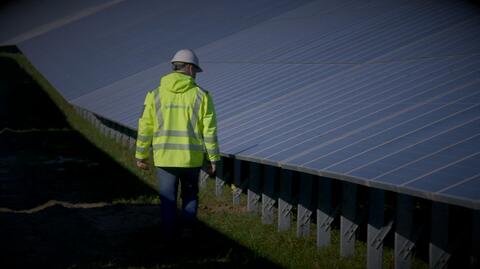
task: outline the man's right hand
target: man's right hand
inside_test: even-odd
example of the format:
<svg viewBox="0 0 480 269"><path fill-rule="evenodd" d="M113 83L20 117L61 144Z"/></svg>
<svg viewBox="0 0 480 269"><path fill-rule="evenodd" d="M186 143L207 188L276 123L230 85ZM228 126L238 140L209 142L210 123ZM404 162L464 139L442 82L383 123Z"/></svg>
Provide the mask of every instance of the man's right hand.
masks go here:
<svg viewBox="0 0 480 269"><path fill-rule="evenodd" d="M147 165L146 160L137 160L136 164L138 168L139 168L143 170L149 170L148 163Z"/></svg>
<svg viewBox="0 0 480 269"><path fill-rule="evenodd" d="M211 177L216 177L216 164L215 162L211 162L208 167L207 170L207 174Z"/></svg>

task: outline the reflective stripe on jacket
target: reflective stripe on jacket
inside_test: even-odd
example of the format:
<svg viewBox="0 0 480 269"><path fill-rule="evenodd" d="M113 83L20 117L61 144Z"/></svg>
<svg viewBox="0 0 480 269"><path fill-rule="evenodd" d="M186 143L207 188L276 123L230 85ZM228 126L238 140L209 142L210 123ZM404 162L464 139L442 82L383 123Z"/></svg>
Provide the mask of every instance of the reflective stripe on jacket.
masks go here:
<svg viewBox="0 0 480 269"><path fill-rule="evenodd" d="M152 146L155 166L166 167L202 167L205 152L209 161L216 161L220 160L217 136L216 116L212 99L208 93L200 88L190 76L177 72L164 76L161 80L160 87L148 93L145 99L144 110L138 124L138 131L135 155L137 159L147 159Z"/></svg>

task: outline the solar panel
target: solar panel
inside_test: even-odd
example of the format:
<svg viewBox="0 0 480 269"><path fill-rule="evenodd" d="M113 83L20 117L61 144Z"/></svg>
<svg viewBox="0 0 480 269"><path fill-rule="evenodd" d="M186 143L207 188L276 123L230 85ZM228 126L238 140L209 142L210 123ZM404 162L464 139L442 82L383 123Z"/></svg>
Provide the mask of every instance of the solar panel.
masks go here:
<svg viewBox="0 0 480 269"><path fill-rule="evenodd" d="M471 177L464 180L451 185L451 186L445 188L441 191L439 193L446 195L457 197L461 197L465 199L472 199L474 204L478 203L478 199L480 199L480 175L475 176ZM478 158L477 161L478 164Z"/></svg>
<svg viewBox="0 0 480 269"><path fill-rule="evenodd" d="M388 67L382 66L376 66L372 72L366 72L362 71L357 77L355 72L346 78L341 77L339 85L325 83L324 81L318 82L310 87L308 92L298 93L299 97L296 97L286 100L286 104L293 109L296 113L283 115L287 117L292 116L290 120L286 120L275 126L275 130L282 129L289 131L289 137L298 134L298 130L299 126L304 126L308 129L309 123L304 121L304 117L308 117L311 115L301 115L306 110L301 108L306 107L310 110L314 109L312 115L323 123L328 122L329 119L335 118L339 110L343 110L347 113L353 114L356 110L349 109L349 105L357 106L357 108L363 108L364 104L358 102L368 103L368 100L375 100L382 94L390 98L389 92L375 91L375 86L381 89L384 85L396 80L389 80L390 76L386 78L376 73L381 69L388 69ZM252 110L248 118L250 122L254 122L252 129L258 129L259 126L263 126L264 122L258 121L257 117L254 117L255 113L259 114L259 119L266 118L265 114L276 116L281 108L277 107L274 111L260 111ZM287 124L294 125L298 128L292 128L289 126L283 127ZM346 81L351 83L344 86L340 85ZM397 88L390 88L389 90L398 92ZM362 81L357 79L359 76L365 79ZM301 121L301 125L292 121ZM349 81L350 76L355 78ZM313 113L321 115L316 117ZM400 68L399 72L403 71ZM370 80L364 78L371 78Z"/></svg>
<svg viewBox="0 0 480 269"><path fill-rule="evenodd" d="M388 180L388 174L401 169L403 167L412 166L420 161L427 162L422 164L424 166L432 165L439 160L426 159L436 154L441 153L440 158L447 159L443 156L446 150L451 148L460 149L461 146L472 146L473 138L476 136L471 134L479 131L478 127L478 121L474 121L458 128L442 133L436 134L426 141L413 145L409 148L402 148L402 151L394 152L390 152L386 154L380 159L376 160L379 164L394 164L394 169L385 169L377 168L378 164L375 164L376 169L373 170L368 177L373 179L384 178L384 180ZM371 165L362 167L358 167L350 173L364 177L365 177L364 173L368 173L368 166L373 166Z"/></svg>
<svg viewBox="0 0 480 269"><path fill-rule="evenodd" d="M472 154L475 154L478 149L474 147L477 146L479 141L476 136L467 133L463 139L459 141L452 141L448 138L449 142L444 142L445 146L442 147L442 144L438 144L434 146L429 150L420 151L414 147L408 151L416 153L416 157L411 156L409 160L399 164L395 169L384 171L379 171L371 177L377 180L388 180L390 174L394 174L400 177L403 176L403 181L398 181L398 177L395 182L397 184L403 184L408 181L416 178L439 167L454 162ZM473 125L479 125L480 122L477 120L463 126L459 131L465 131L466 127L473 128ZM462 175L467 169L462 169L457 172ZM352 174L361 173L359 168L357 171L353 171ZM444 138L448 136L449 132L445 132ZM396 154L402 154L402 151ZM424 143L428 145L428 141Z"/></svg>
<svg viewBox="0 0 480 269"><path fill-rule="evenodd" d="M472 157L474 156L478 156L480 152L474 152L474 153L454 161L436 169L434 171L413 179L409 181L405 186L422 190L436 192L444 188L456 183L472 177L478 175L480 171L477 164L479 162ZM457 173L460 169L463 173Z"/></svg>
<svg viewBox="0 0 480 269"><path fill-rule="evenodd" d="M480 11L470 3L442 1L274 1L268 0L249 2L219 0L202 3L197 1L175 2L144 1L140 4L123 1L19 43L20 47L35 65L70 102L135 129L146 92L158 86L160 76L169 72L169 58L179 47L191 47L197 51L205 72L199 75L197 82L212 94L217 109L220 147L223 154L249 160L434 199L478 208L480 196L479 163L480 131ZM189 14L183 23L176 23L178 10Z"/></svg>
<svg viewBox="0 0 480 269"><path fill-rule="evenodd" d="M6 3L3 1L0 12L3 16L0 16L0 44L13 45L43 34L55 29L63 26L71 22L95 13L119 3L124 0L90 0L70 2L59 0L49 0L47 4L45 1L10 1ZM18 19L20 14L22 19Z"/></svg>
<svg viewBox="0 0 480 269"><path fill-rule="evenodd" d="M281 142L270 148L266 154L273 153L272 155L267 155L266 158L271 158L278 159L279 161L297 158L307 152L312 152L330 141L339 139L355 133L361 130L365 130L392 118L401 115L402 112L412 109L412 105L402 104L395 105L395 104L384 103L369 107L369 109L363 109L359 111L355 111L355 114L349 114L348 117L344 118L339 121L335 120L328 122L318 121L317 127L308 128L308 132L300 132L294 137L288 137L287 141ZM312 145L306 142L318 143L312 149ZM281 152L283 155L279 156ZM384 117L386 115L389 117Z"/></svg>
<svg viewBox="0 0 480 269"><path fill-rule="evenodd" d="M152 67L159 63L168 61L179 47L197 48L268 19L278 14L302 4L304 1L275 1L267 0L241 4L237 1L211 1L204 3L196 1L170 2L150 1L139 2L125 1L87 17L76 21L19 44L23 52L35 63L37 67L68 100L74 99L119 80ZM179 19L178 14L190 14Z"/></svg>

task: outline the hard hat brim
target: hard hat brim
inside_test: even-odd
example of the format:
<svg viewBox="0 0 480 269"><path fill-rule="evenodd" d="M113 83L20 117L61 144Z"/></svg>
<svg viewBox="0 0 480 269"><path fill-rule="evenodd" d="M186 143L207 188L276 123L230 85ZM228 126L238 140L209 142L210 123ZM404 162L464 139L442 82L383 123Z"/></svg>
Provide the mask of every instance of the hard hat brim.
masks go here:
<svg viewBox="0 0 480 269"><path fill-rule="evenodd" d="M203 69L199 66L193 63L187 62L175 61L171 61L172 65L174 63L181 63L193 65L195 67L197 72L200 73L198 72L203 72Z"/></svg>

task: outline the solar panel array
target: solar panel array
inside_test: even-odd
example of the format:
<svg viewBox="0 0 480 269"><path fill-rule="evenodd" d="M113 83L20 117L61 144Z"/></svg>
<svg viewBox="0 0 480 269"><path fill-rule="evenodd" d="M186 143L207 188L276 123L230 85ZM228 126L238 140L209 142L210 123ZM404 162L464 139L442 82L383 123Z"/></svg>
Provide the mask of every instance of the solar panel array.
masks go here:
<svg viewBox="0 0 480 269"><path fill-rule="evenodd" d="M213 95L218 114L220 146L223 154L241 159L273 165L478 209L480 201L480 8L470 1L274 1L264 0L245 3L238 1L219 1L199 2L119 1L102 3L104 7L85 17L80 17L52 30L19 43L20 48L70 102L135 129L145 93L157 86L161 75L169 72L168 60L178 48L193 47L199 55L204 71L197 81Z"/></svg>

